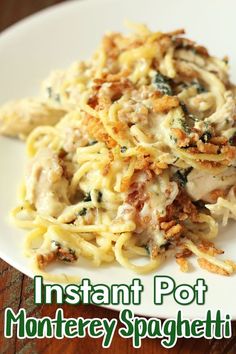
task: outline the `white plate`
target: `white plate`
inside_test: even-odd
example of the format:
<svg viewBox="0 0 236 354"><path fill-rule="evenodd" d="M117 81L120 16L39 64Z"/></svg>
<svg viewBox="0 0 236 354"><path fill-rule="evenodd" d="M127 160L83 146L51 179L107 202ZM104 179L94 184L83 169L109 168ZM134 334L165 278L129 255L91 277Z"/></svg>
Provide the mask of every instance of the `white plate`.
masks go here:
<svg viewBox="0 0 236 354"><path fill-rule="evenodd" d="M31 95L37 92L40 82L53 69L67 66L76 59L88 57L97 45L103 33L108 30L123 30L123 19L147 23L152 29L171 30L184 27L187 31L188 36L207 46L211 52L222 57L227 54L231 60L232 77L236 82L236 49L234 36L235 32L235 22L236 4L234 0L211 0L183 1L169 0L162 1L158 0L89 0L68 2L41 12L14 26L0 35L0 103L7 100ZM201 306L194 303L188 306L180 306L175 303L172 296L167 297L163 306L157 306L153 304L153 274L141 277L145 290L142 296L142 302L140 306L130 306L138 314L161 317L165 318L174 316L181 307L185 316L191 318L204 315L207 308L215 310L219 309L236 319L235 294L236 288L235 284L236 276L227 278L204 272L195 265L194 270L190 274L180 273L174 260L170 260L158 270L158 275L168 275L174 278L177 284L188 283L193 285L197 278L204 278L209 288L206 297L206 304ZM14 140L0 137L0 160L1 164L0 183L0 256L9 263L27 275L32 276L28 261L22 254L22 245L25 232L14 228L9 223L7 219L9 211L16 203L16 191L23 174L24 154L24 147L22 143ZM136 275L117 265L97 269L82 263L80 268L62 266L59 270L91 278L92 283L102 283L110 285L114 282L119 283L129 283ZM236 258L236 242L234 238L236 229L236 224L232 223L221 232L216 242L218 246L224 248L227 258Z"/></svg>

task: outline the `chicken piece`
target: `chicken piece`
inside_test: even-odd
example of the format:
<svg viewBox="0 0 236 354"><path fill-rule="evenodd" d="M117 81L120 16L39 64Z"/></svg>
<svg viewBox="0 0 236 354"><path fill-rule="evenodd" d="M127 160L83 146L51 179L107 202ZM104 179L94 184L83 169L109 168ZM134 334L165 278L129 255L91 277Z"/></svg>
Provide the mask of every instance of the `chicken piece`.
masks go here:
<svg viewBox="0 0 236 354"><path fill-rule="evenodd" d="M205 119L204 123L213 124L216 132L220 134L223 131L232 127L233 127L234 123L234 117L236 113L236 105L235 100L231 91L226 91L224 95L224 100L225 100L224 104L220 107L209 117Z"/></svg>
<svg viewBox="0 0 236 354"><path fill-rule="evenodd" d="M41 215L57 217L69 203L68 196L68 180L64 177L62 165L60 165L60 161L57 155L49 149L46 148L39 151L37 154L29 164L26 176L26 199L33 205Z"/></svg>
<svg viewBox="0 0 236 354"><path fill-rule="evenodd" d="M42 84L42 88L41 93L42 97L48 102L54 106L59 108L63 106L64 109L69 110L76 108L80 99L82 92L87 89L91 81L95 74L91 63L79 62L74 62L68 69L64 70L56 70L51 73Z"/></svg>
<svg viewBox="0 0 236 354"><path fill-rule="evenodd" d="M71 112L73 113L69 113L58 123L57 128L61 138L63 149L67 152L72 152L74 153L78 147L88 146L92 141L94 141L88 134L86 125L82 123L80 115L76 112Z"/></svg>
<svg viewBox="0 0 236 354"><path fill-rule="evenodd" d="M200 171L193 169L188 175L187 179L186 190L189 196L194 200L203 200L211 203L211 197L210 193L217 189L227 190L226 189L236 184L236 170L234 167L230 167L223 172L217 175L213 175L209 173L204 171Z"/></svg>
<svg viewBox="0 0 236 354"><path fill-rule="evenodd" d="M0 134L15 137L23 138L27 137L32 130L38 126L43 125L55 125L65 114L65 110L57 109L48 105L44 102L33 98L28 98L20 100L8 102L0 108Z"/></svg>

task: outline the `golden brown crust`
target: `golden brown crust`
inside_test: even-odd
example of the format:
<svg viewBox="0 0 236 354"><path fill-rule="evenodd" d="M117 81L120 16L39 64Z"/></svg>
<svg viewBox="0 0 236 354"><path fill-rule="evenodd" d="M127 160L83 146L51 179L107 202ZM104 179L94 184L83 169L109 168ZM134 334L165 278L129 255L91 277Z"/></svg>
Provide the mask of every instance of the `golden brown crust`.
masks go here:
<svg viewBox="0 0 236 354"><path fill-rule="evenodd" d="M236 263L231 260L226 260L225 263L229 265L233 268L233 271L236 271Z"/></svg>
<svg viewBox="0 0 236 354"><path fill-rule="evenodd" d="M174 220L170 220L172 221L165 222L161 222L160 224L160 228L165 231L169 230L172 226L176 225L176 221Z"/></svg>
<svg viewBox="0 0 236 354"><path fill-rule="evenodd" d="M70 249L61 247L61 246L62 245L58 244L57 248L54 250L45 254L38 254L36 257L36 261L39 268L39 269L43 269L48 265L53 262L57 260L68 262L75 262L77 259L75 252Z"/></svg>
<svg viewBox="0 0 236 354"><path fill-rule="evenodd" d="M183 226L179 224L177 224L173 226L166 232L166 236L167 240L169 238L178 238L181 234L183 230Z"/></svg>
<svg viewBox="0 0 236 354"><path fill-rule="evenodd" d="M198 258L198 263L201 268L213 273L219 274L220 275L229 276L229 273L225 270L216 265L213 264L206 260L207 259L202 258Z"/></svg>
<svg viewBox="0 0 236 354"><path fill-rule="evenodd" d="M163 162L152 162L152 159L150 155L143 155L139 154L135 162L135 170L141 170L146 171L152 178L152 170L156 175L160 175L163 171L164 170L168 168L168 164Z"/></svg>
<svg viewBox="0 0 236 354"><path fill-rule="evenodd" d="M197 147L199 151L199 152L209 154L217 154L219 149L220 148L216 145L209 143L203 143L200 139L197 143Z"/></svg>
<svg viewBox="0 0 236 354"><path fill-rule="evenodd" d="M224 190L226 189L216 189L212 191L209 194L210 199L211 203L215 203L219 197L225 197L227 195L228 189Z"/></svg>
<svg viewBox="0 0 236 354"><path fill-rule="evenodd" d="M175 39L175 44L176 48L180 48L191 49L197 53L198 54L206 57L210 57L209 56L208 50L205 47L201 45L197 45L196 42L193 41L189 39L181 37L179 37Z"/></svg>
<svg viewBox="0 0 236 354"><path fill-rule="evenodd" d="M176 253L175 257L178 258L185 258L189 257L193 254L192 251L186 248L182 248L184 249L182 250L181 251Z"/></svg>
<svg viewBox="0 0 236 354"><path fill-rule="evenodd" d="M171 130L174 134L177 139L177 145L180 147L187 147L189 145L190 141L190 139L184 131L179 128L171 128Z"/></svg>
<svg viewBox="0 0 236 354"><path fill-rule="evenodd" d="M211 145L212 144L219 145L226 145L228 141L226 137L220 136L214 136L216 137L212 137L210 140Z"/></svg>
<svg viewBox="0 0 236 354"><path fill-rule="evenodd" d="M217 249L213 243L209 241L204 240L203 239L199 245L198 243L198 246L199 250L211 256L219 255L224 253L224 251L220 249Z"/></svg>
<svg viewBox="0 0 236 354"><path fill-rule="evenodd" d="M131 181L131 177L124 177L123 179L122 177L121 184L120 188L121 192L126 192L128 189L130 185Z"/></svg>
<svg viewBox="0 0 236 354"><path fill-rule="evenodd" d="M44 254L40 254L36 256L36 261L39 269L43 269L49 264L56 260L57 256L57 251L51 251L51 252Z"/></svg>
<svg viewBox="0 0 236 354"><path fill-rule="evenodd" d="M153 111L156 113L168 113L171 109L176 108L179 106L179 102L178 98L174 96L169 96L165 95L161 97L152 96Z"/></svg>
<svg viewBox="0 0 236 354"><path fill-rule="evenodd" d="M111 148L116 146L117 145L116 141L111 138L105 130L101 121L97 118L87 115L86 118L83 119L83 123L85 124L90 135L94 138L100 141L105 142L108 147Z"/></svg>
<svg viewBox="0 0 236 354"><path fill-rule="evenodd" d="M235 159L236 155L236 147L232 146L230 146L226 145L228 146L223 146L221 150L221 152L227 155L227 159L231 160Z"/></svg>
<svg viewBox="0 0 236 354"><path fill-rule="evenodd" d="M183 272L188 272L189 270L189 264L187 259L183 257L178 257L180 258L176 258L176 263L180 266L180 270Z"/></svg>
<svg viewBox="0 0 236 354"><path fill-rule="evenodd" d="M198 218L198 212L196 207L192 202L190 198L184 190L180 190L180 191L173 203L166 208L166 214L163 216L159 217L159 223L165 222L169 222L173 220L176 220L176 222L185 220L186 218L190 218L193 222L197 222Z"/></svg>

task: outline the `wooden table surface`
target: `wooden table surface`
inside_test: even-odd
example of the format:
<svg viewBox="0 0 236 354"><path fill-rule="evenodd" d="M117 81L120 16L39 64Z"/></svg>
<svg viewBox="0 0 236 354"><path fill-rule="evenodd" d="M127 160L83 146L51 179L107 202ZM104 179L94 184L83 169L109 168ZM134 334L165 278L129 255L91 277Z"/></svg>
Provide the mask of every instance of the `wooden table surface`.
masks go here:
<svg viewBox="0 0 236 354"><path fill-rule="evenodd" d="M82 339L64 339L62 340L52 339L20 340L15 337L11 339L5 339L3 335L3 318L5 308L10 307L16 312L21 308L25 308L28 316L33 316L37 318L48 316L54 317L57 305L46 305L38 306L33 303L33 281L0 259L0 354L10 354L14 353L25 354L51 353L56 354L63 352L67 354L102 353L110 353L117 354L134 353L138 351L145 354L163 353L184 354L193 354L197 353L204 354L236 354L236 324L233 325L233 335L231 339L214 340L196 339L180 339L175 347L169 350L164 349L161 345L159 340L144 339L141 349L133 349L131 339L123 339L116 333L109 349L102 349L101 343L103 339L91 339L87 337ZM62 0L0 0L0 31L24 17L51 5L62 2ZM80 317L89 318L94 317L118 318L117 312L90 305L82 305L76 306L62 305L66 317Z"/></svg>

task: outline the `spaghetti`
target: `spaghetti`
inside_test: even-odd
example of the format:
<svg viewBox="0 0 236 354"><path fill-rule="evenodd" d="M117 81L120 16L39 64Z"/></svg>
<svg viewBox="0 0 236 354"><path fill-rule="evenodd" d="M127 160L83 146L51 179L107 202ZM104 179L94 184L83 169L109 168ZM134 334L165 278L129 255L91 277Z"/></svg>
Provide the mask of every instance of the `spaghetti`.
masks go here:
<svg viewBox="0 0 236 354"><path fill-rule="evenodd" d="M235 269L235 263L217 258L223 251L216 248L211 240L217 236L219 217L226 225L229 218L236 219L236 172L235 168L236 148L236 121L235 89L228 77L228 61L212 57L205 48L184 37L184 30L178 30L170 33L152 32L144 25L135 25L135 33L128 36L117 33L106 34L98 50L90 60L73 64L69 69L53 72L43 84L41 97L8 103L0 111L0 131L4 134L27 138L26 144L29 162L20 194L20 205L11 212L13 220L19 227L30 229L25 244L26 254L33 258L37 269L43 272L48 264L55 261L78 262L82 256L90 259L96 267L115 261L137 273L147 273L157 269L169 255L174 255L182 271L187 271L189 255L196 254L200 267L219 274L230 275ZM146 259L145 263L135 262L136 258Z"/></svg>

